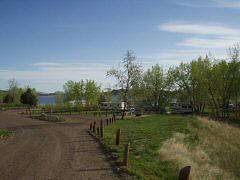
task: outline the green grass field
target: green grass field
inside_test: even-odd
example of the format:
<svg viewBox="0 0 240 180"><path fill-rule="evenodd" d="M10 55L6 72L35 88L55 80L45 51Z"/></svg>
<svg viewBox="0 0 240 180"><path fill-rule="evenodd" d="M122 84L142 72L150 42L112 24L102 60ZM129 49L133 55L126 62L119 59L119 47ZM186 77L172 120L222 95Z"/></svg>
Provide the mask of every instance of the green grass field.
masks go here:
<svg viewBox="0 0 240 180"><path fill-rule="evenodd" d="M240 130L237 128L213 121L199 119L199 118L189 116L173 115L153 115L151 116L137 119L119 120L115 123L105 128L104 141L113 149L113 153L118 157L118 161L122 161L124 145L130 142L131 146L130 157L128 171L131 174L140 179L177 179L181 168L188 165L192 166L191 177L193 179L199 179L200 177L203 179L236 179L240 177L239 171L240 167L240 142L238 142L240 134ZM118 147L115 144L115 140L116 132L119 127L122 130L121 143Z"/></svg>
<svg viewBox="0 0 240 180"><path fill-rule="evenodd" d="M188 133L189 131L187 126L188 122L193 119L189 117L161 115L163 116L155 115L154 116L146 117L140 119L132 120L119 120L114 124L106 128L105 133L105 137L104 139L109 146L116 150L116 155L119 156L119 160L123 159L122 158L124 146L129 141L131 144L131 152L130 161L129 172L135 175L140 178L153 179L159 177L163 179L176 179L177 175L178 175L177 168L172 162L160 160L159 151L163 142L168 139L172 137L174 133L178 132L183 133ZM122 134L121 145L118 147L115 146L115 133L118 128L121 128Z"/></svg>
<svg viewBox="0 0 240 180"><path fill-rule="evenodd" d="M10 135L11 133L11 132L5 129L0 129L0 138L6 137Z"/></svg>

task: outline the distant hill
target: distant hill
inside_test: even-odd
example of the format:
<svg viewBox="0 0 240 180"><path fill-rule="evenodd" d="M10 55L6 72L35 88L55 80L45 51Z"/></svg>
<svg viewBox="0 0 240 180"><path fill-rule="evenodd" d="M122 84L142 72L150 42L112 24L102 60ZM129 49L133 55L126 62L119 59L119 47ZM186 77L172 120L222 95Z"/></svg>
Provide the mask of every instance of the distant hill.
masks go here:
<svg viewBox="0 0 240 180"><path fill-rule="evenodd" d="M55 96L59 93L63 93L59 91L58 92L50 93L38 92L37 95L40 96Z"/></svg>
<svg viewBox="0 0 240 180"><path fill-rule="evenodd" d="M37 95L40 96L53 96L57 94L53 93L48 93L38 92Z"/></svg>
<svg viewBox="0 0 240 180"><path fill-rule="evenodd" d="M8 92L6 90L0 90L0 95L4 95Z"/></svg>
<svg viewBox="0 0 240 180"><path fill-rule="evenodd" d="M4 90L0 90L0 93L6 93L8 91Z"/></svg>

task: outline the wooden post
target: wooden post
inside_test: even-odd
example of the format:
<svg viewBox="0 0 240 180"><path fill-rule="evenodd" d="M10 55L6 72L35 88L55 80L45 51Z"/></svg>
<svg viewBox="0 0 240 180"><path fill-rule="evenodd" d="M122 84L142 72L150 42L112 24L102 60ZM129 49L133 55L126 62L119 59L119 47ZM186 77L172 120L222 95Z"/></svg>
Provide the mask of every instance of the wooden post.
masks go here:
<svg viewBox="0 0 240 180"><path fill-rule="evenodd" d="M29 108L29 113L30 117L32 117L31 108Z"/></svg>
<svg viewBox="0 0 240 180"><path fill-rule="evenodd" d="M102 139L104 136L104 129L102 125L100 128L100 135Z"/></svg>
<svg viewBox="0 0 240 180"><path fill-rule="evenodd" d="M98 125L97 130L97 135L101 134L100 133L100 127Z"/></svg>
<svg viewBox="0 0 240 180"><path fill-rule="evenodd" d="M116 118L116 115L114 113L113 115L113 119L115 122Z"/></svg>
<svg viewBox="0 0 240 180"><path fill-rule="evenodd" d="M50 121L52 121L52 106L50 109Z"/></svg>
<svg viewBox="0 0 240 180"><path fill-rule="evenodd" d="M108 127L109 123L108 119L106 119L106 120L106 124Z"/></svg>
<svg viewBox="0 0 240 180"><path fill-rule="evenodd" d="M191 169L191 166L187 166L183 168L180 170L180 171L178 180L189 180L190 173Z"/></svg>
<svg viewBox="0 0 240 180"><path fill-rule="evenodd" d="M91 131L92 129L92 123L91 121L89 130Z"/></svg>
<svg viewBox="0 0 240 180"><path fill-rule="evenodd" d="M130 150L130 142L126 145L125 146L125 147L123 159L123 165L127 167L128 167L128 163Z"/></svg>
<svg viewBox="0 0 240 180"><path fill-rule="evenodd" d="M116 145L119 145L120 143L121 130L119 129L118 128L116 135Z"/></svg>
<svg viewBox="0 0 240 180"><path fill-rule="evenodd" d="M95 135L96 129L96 122L94 122L93 127L93 132Z"/></svg>

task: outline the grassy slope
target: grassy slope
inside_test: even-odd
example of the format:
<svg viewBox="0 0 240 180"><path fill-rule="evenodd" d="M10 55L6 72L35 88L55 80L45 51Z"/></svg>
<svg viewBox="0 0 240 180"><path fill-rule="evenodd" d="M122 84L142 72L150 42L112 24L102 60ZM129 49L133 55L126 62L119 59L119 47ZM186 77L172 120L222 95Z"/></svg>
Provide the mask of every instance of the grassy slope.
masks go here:
<svg viewBox="0 0 240 180"><path fill-rule="evenodd" d="M176 179L178 173L176 167L172 162L166 161L161 161L159 155L159 150L163 142L173 136L173 134L177 132L186 133L188 132L187 126L187 122L191 120L189 117L179 116L157 115L153 115L155 116L147 117L135 120L120 120L116 123L106 128L105 133L105 140L112 148L116 149L116 153L121 161L124 147L123 145L130 141L131 147L130 166L128 170L135 175L140 178L151 179L155 179L160 177L163 179ZM117 148L114 144L115 142L115 133L118 128L121 128L122 134L122 141L120 147Z"/></svg>
<svg viewBox="0 0 240 180"><path fill-rule="evenodd" d="M109 146L115 149L116 153L121 161L122 157L124 146L129 140L131 143L131 151L129 171L141 179L177 179L179 169L187 165L192 165L191 178L194 179L238 179L240 176L240 143L239 139L240 135L240 130L237 128L213 121L209 121L205 119L199 119L191 117L174 115L156 115L136 120L127 120L119 121L105 129L105 140ZM122 132L122 142L120 147L115 147L115 133L118 128L121 128Z"/></svg>
<svg viewBox="0 0 240 180"><path fill-rule="evenodd" d="M0 129L0 138L6 137L10 135L10 131L9 131L5 129Z"/></svg>

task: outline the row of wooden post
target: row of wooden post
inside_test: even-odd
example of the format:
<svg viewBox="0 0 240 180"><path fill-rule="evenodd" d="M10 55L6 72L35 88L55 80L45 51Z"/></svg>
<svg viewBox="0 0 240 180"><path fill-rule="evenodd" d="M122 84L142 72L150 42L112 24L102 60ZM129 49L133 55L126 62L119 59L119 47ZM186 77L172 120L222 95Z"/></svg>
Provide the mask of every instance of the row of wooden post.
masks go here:
<svg viewBox="0 0 240 180"><path fill-rule="evenodd" d="M97 133L98 136L99 134L102 139L104 135L104 125L103 120L100 120L100 125L97 126L97 124L95 120L93 123L91 121L90 125L89 130L95 134ZM106 126L107 126L115 122L116 121L116 117L114 114L113 117L108 119L106 119L106 124L105 122Z"/></svg>
<svg viewBox="0 0 240 180"><path fill-rule="evenodd" d="M102 138L104 137L104 129L103 120L100 121L100 127L99 125L96 129L96 122L90 123L90 131L96 134ZM191 166L187 166L183 168L180 171L178 180L189 180L191 168ZM127 167L128 167L129 163L130 145L130 141L129 143L125 145L123 157L123 165ZM116 134L115 144L118 145L116 146L120 145L121 137L121 129L117 129ZM116 118L114 114L113 117L109 119L106 119L106 126L107 126L115 122L116 120Z"/></svg>
<svg viewBox="0 0 240 180"><path fill-rule="evenodd" d="M90 127L89 128L90 132L94 133L95 134L96 134L102 138L104 137L104 125L103 120L100 120L100 126L95 127L97 123L95 121L90 123ZM126 145L125 146L123 160L123 165L127 167L128 165L130 149L130 143L129 143ZM114 114L113 117L108 119L108 117L105 121L105 125L107 126L115 122L116 122L116 117ZM116 142L115 140L117 147L120 143L121 135L121 131L119 128L116 133Z"/></svg>

